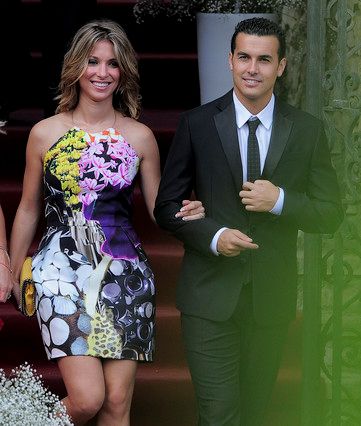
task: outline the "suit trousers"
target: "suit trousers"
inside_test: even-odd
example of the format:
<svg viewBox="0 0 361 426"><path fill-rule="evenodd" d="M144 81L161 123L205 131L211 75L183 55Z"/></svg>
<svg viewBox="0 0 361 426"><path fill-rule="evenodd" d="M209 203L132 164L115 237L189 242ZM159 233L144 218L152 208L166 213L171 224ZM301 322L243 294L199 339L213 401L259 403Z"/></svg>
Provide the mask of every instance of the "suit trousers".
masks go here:
<svg viewBox="0 0 361 426"><path fill-rule="evenodd" d="M283 344L286 338L289 323L273 326L262 326L257 324L254 319L252 297L252 284L247 284L242 289L237 306L231 318L225 321L215 321L182 314L182 329L187 359L191 374L196 396L199 416L198 426L258 426L262 424L265 413L277 375L281 358ZM269 303L278 303L271 299Z"/></svg>

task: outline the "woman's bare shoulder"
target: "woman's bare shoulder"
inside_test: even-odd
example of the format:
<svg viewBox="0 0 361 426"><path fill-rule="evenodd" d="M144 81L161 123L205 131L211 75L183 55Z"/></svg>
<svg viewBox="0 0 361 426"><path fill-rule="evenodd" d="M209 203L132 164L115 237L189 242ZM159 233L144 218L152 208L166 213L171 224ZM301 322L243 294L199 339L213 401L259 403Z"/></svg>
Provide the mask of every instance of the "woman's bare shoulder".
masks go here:
<svg viewBox="0 0 361 426"><path fill-rule="evenodd" d="M46 152L53 144L71 128L71 120L69 117L69 113L61 113L42 120L35 124L31 130L29 136L29 146L36 145L37 150L38 150L42 153Z"/></svg>
<svg viewBox="0 0 361 426"><path fill-rule="evenodd" d="M61 113L44 119L35 124L31 130L30 135L33 136L43 138L43 137L47 138L52 137L57 134L67 130L71 127L71 121L68 113Z"/></svg>
<svg viewBox="0 0 361 426"><path fill-rule="evenodd" d="M121 123L121 128L119 129L122 134L125 138L127 140L131 143L136 143L151 142L155 141L154 135L152 131L149 127L142 123L141 123L134 119L126 117L124 117Z"/></svg>
<svg viewBox="0 0 361 426"><path fill-rule="evenodd" d="M121 127L119 130L127 142L135 148L138 153L138 157L142 158L151 150L157 149L157 144L154 135L152 131L149 127L142 123L141 123L134 119L126 117L124 117L121 123Z"/></svg>

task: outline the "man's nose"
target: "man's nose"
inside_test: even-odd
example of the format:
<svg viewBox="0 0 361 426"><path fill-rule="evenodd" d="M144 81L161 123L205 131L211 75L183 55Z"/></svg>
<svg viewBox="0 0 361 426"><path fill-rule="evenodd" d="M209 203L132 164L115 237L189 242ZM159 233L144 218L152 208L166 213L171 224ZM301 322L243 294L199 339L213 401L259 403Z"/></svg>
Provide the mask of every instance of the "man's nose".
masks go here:
<svg viewBox="0 0 361 426"><path fill-rule="evenodd" d="M250 61L249 65L248 72L253 75L258 73L258 64L257 60L254 60Z"/></svg>

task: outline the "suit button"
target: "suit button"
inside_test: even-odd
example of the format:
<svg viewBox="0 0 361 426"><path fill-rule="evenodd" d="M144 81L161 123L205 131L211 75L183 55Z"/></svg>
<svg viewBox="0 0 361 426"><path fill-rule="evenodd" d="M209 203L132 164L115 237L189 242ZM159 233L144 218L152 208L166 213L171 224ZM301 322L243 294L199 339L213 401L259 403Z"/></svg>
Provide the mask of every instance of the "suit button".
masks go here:
<svg viewBox="0 0 361 426"><path fill-rule="evenodd" d="M250 228L250 232L253 233L256 231L256 226L255 225L251 225Z"/></svg>

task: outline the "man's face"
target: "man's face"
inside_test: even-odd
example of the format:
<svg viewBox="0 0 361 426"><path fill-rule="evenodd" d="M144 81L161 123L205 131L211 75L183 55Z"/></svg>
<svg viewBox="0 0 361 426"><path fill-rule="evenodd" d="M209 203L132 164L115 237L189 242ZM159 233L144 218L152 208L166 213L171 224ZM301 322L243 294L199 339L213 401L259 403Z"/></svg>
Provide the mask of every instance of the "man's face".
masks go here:
<svg viewBox="0 0 361 426"><path fill-rule="evenodd" d="M235 92L238 98L249 111L256 114L266 106L272 95L276 79L283 74L286 64L286 58L279 60L278 55L279 42L276 36L261 36L239 33L236 38L236 44L234 52L229 54L229 64L233 75L234 87Z"/></svg>

